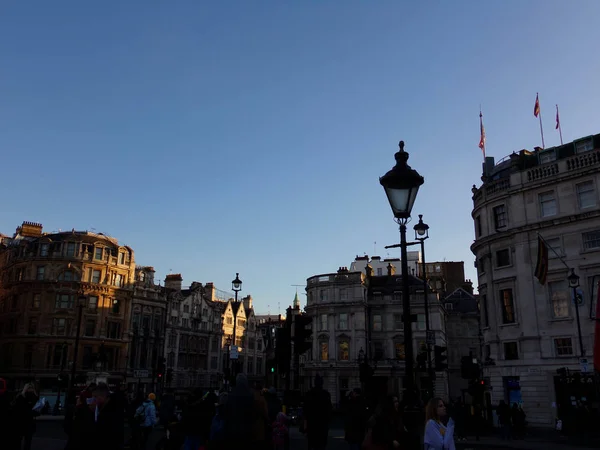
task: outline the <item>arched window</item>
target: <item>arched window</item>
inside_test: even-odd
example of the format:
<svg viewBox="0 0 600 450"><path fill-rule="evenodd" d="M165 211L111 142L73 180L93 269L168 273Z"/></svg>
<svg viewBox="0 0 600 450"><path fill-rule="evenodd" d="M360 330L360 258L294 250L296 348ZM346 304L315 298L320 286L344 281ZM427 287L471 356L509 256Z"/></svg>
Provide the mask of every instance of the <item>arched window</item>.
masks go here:
<svg viewBox="0 0 600 450"><path fill-rule="evenodd" d="M404 341L405 340L401 339L399 340L395 340L394 343L394 351L395 359L400 360L405 360L405 346Z"/></svg>
<svg viewBox="0 0 600 450"><path fill-rule="evenodd" d="M324 340L320 340L320 360L323 361L328 361L329 359L329 354L328 341Z"/></svg>
<svg viewBox="0 0 600 450"><path fill-rule="evenodd" d="M339 341L338 358L338 360L344 361L348 361L350 357L350 354L349 341L345 339Z"/></svg>

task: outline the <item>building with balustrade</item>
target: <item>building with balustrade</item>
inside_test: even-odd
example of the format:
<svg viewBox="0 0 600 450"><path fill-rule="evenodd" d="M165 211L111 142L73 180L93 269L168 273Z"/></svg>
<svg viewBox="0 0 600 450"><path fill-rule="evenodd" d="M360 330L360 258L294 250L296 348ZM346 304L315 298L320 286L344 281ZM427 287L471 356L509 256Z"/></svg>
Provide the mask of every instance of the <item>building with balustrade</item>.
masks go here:
<svg viewBox="0 0 600 450"><path fill-rule="evenodd" d="M336 273L316 275L307 279L307 304L304 311L312 317L312 349L302 356L300 361L302 386L303 391L308 390L317 374L324 378L324 386L331 394L333 403L341 406L349 389L363 387L359 375L359 363L364 357L375 370L370 389L372 394L401 393L404 368L405 349L402 298L402 277L396 274L394 265L387 263L386 274L375 275L372 266L367 265L364 272L359 271L353 272L342 266ZM425 350L425 312L422 280L410 275L411 314L417 319L413 324L413 347L415 355ZM428 299L430 315L430 328L434 331L436 345L446 346L445 323L445 312L436 294L428 290ZM434 388L436 395L447 398L448 388L446 372L438 372ZM416 373L417 385L426 373Z"/></svg>
<svg viewBox="0 0 600 450"><path fill-rule="evenodd" d="M556 417L566 413L559 408L569 407L575 400L592 399L594 395L583 387L575 394L568 394L557 375L557 369L565 368L578 373L586 366L579 361L584 355L591 363L596 302L600 275L600 135L585 137L553 148L518 151L497 163L490 157L485 159L481 187L473 186L473 217L475 228L475 240L471 247L476 258L485 365L484 374L489 380L491 388L487 393L487 401L495 405L501 400L522 403L529 423L536 426L553 426ZM534 276L538 251L538 235L542 236L550 247L547 280L543 286ZM584 300L577 310L567 280L571 267L580 278L579 290ZM582 356L577 323L577 311L580 317Z"/></svg>
<svg viewBox="0 0 600 450"><path fill-rule="evenodd" d="M90 371L109 372L108 383L117 384L126 374L129 325L135 270L134 251L129 247L120 245L116 239L100 233L73 230L47 233L39 223L23 222L11 238L4 237L0 245L0 375L17 387L32 379L37 381L41 390L56 389L58 373L70 373L74 358L74 346L78 320L78 304L82 307L80 340L76 365L79 382L84 383Z"/></svg>

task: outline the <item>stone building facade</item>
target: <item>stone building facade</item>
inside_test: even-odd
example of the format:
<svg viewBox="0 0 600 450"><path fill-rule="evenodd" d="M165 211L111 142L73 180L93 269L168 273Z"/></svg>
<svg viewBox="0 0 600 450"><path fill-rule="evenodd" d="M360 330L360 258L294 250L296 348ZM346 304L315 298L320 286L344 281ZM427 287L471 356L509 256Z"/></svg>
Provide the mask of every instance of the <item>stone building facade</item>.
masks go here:
<svg viewBox="0 0 600 450"><path fill-rule="evenodd" d="M580 276L580 291L583 295L583 303L579 308L584 355L591 360L595 306L600 269L600 135L594 135L548 149L522 150L495 164L494 158L486 157L481 187L473 187L473 218L475 226L475 240L471 247L477 262L485 358L496 365L486 365L484 372L492 388L488 394L493 405L502 400L522 403L530 425L552 426L558 413L552 404L569 405L572 400L563 398L564 390L557 376L557 369L565 367L574 372L580 371L580 355L575 306L567 280L570 267ZM550 245L547 283L543 285L534 277L538 247L538 233Z"/></svg>
<svg viewBox="0 0 600 450"><path fill-rule="evenodd" d="M2 286L0 301L0 327L2 338L0 364L0 375L19 385L30 379L37 379L42 390L56 388L57 374L70 372L74 354L74 347L77 324L79 299L82 299L81 330L77 363L78 382L85 383L87 373L93 371L108 372L111 385L119 382L126 376L129 325L135 270L134 252L130 247L120 245L116 239L99 233L76 231L45 233L41 224L24 222L11 238L4 238L0 250L0 278Z"/></svg>
<svg viewBox="0 0 600 450"><path fill-rule="evenodd" d="M312 349L301 358L303 390L309 389L316 374L322 376L335 404L340 405L348 391L361 386L359 375L359 359L363 354L375 369L373 388L378 393L401 393L404 373L404 328L402 320L402 277L395 274L395 268L389 263L386 275L376 276L369 266L365 272L352 272L343 266L335 273L318 275L308 278L306 290L308 295L306 313L312 317ZM413 324L413 346L415 356L425 346L425 312L422 280L411 275L411 313L417 316L417 322ZM435 331L436 345L446 346L444 310L435 294L429 293L430 328ZM447 376L441 372L437 374L435 389L436 395L447 396Z"/></svg>

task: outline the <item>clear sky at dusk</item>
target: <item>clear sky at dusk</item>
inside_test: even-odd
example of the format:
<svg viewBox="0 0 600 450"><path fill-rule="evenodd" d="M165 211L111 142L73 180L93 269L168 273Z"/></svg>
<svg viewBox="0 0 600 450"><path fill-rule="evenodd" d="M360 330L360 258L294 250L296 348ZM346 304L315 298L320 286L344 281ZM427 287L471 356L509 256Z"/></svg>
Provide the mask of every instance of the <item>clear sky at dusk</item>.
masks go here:
<svg viewBox="0 0 600 450"><path fill-rule="evenodd" d="M184 283L212 281L226 291L238 271L244 283L244 294L252 293L258 312L283 310L293 299L295 287L314 274L333 272L364 253L388 256L383 246L398 242L398 231L378 178L393 166L398 140L404 139L412 166L426 178L412 213L423 213L431 234L426 250L428 260L464 260L468 277L476 279L470 247L473 237L471 186L480 182L482 156L479 147L479 104L483 108L488 154L498 159L521 149L541 145L538 122L533 116L534 97L539 91L547 148L560 142L554 127L555 104L559 103L564 141L600 132L598 109L600 66L598 38L599 1L416 2L300 1L106 1L5 1L0 9L0 146L2 157L0 231L8 235L24 220L42 222L46 231L75 228L102 231L135 248L137 264L154 266L161 280L171 270L184 276Z"/></svg>

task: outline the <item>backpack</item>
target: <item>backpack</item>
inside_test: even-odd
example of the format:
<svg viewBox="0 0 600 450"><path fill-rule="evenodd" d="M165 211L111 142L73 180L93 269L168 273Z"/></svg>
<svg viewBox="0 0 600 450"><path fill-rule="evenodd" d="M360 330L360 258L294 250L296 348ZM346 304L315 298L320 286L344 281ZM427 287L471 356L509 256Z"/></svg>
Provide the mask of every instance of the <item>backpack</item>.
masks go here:
<svg viewBox="0 0 600 450"><path fill-rule="evenodd" d="M136 411L134 417L134 421L139 425L140 425L144 424L146 417L146 405L142 404Z"/></svg>

